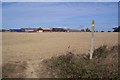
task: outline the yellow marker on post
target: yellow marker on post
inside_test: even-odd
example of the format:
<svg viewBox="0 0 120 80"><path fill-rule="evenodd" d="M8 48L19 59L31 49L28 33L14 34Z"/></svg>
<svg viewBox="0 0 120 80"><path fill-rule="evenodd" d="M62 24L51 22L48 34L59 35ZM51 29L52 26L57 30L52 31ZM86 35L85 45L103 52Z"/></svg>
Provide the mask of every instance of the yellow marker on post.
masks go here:
<svg viewBox="0 0 120 80"><path fill-rule="evenodd" d="M94 31L94 28L95 24L94 20L92 20L92 31Z"/></svg>
<svg viewBox="0 0 120 80"><path fill-rule="evenodd" d="M93 55L94 49L94 28L95 24L93 19L92 22L92 29L91 36L90 49L90 58L91 60Z"/></svg>
<svg viewBox="0 0 120 80"><path fill-rule="evenodd" d="M94 27L94 20L92 20L92 27Z"/></svg>

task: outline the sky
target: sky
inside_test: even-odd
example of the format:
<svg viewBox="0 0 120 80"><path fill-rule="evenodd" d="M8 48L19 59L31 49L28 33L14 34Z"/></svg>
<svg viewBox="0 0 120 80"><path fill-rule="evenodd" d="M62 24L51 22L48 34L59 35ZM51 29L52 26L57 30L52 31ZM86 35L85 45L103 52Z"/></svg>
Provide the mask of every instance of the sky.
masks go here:
<svg viewBox="0 0 120 80"><path fill-rule="evenodd" d="M120 0L2 0L0 1L7 2L118 2Z"/></svg>
<svg viewBox="0 0 120 80"><path fill-rule="evenodd" d="M91 24L92 20L95 20L95 30L99 31L103 30L105 31L112 30L113 27L118 26L118 3L116 2L2 2L2 28L5 29L17 28L30 27L57 27L70 28L77 29L86 28L90 28L91 30Z"/></svg>

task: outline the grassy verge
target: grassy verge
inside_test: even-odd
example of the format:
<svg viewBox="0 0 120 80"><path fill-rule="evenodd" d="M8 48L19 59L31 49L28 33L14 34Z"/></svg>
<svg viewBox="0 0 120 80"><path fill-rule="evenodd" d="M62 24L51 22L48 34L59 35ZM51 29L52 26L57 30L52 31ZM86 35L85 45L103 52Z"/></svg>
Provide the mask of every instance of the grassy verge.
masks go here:
<svg viewBox="0 0 120 80"><path fill-rule="evenodd" d="M2 69L2 77L5 78L24 78L26 76L25 73L27 63L25 62L10 62L12 63L7 63L3 64Z"/></svg>
<svg viewBox="0 0 120 80"><path fill-rule="evenodd" d="M89 60L89 55L84 55L86 54L80 55L76 54L76 56L74 53L70 52L68 52L64 55L63 55L56 57L52 57L51 59L45 60L43 61L45 66L46 66L46 68L50 73L52 77L63 78L112 78L116 80L117 78L118 80L118 49L120 49L120 46L116 46L110 47L109 48L105 45L101 46L94 50L93 60Z"/></svg>

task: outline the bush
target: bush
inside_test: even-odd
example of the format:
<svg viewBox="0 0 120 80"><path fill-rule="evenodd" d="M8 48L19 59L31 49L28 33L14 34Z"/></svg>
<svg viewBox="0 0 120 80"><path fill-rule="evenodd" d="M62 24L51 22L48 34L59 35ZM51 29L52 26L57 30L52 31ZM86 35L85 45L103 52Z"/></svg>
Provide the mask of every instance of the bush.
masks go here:
<svg viewBox="0 0 120 80"><path fill-rule="evenodd" d="M80 56L77 56L70 52L65 55L62 55L58 57L54 57L49 60L48 69L52 71L50 72L55 72L55 73L58 77L65 78L85 78L83 77L88 78L97 77L97 75L93 70L89 70L85 69L83 65L85 65L87 64L82 61L86 61L87 62L84 58L80 58Z"/></svg>
<svg viewBox="0 0 120 80"><path fill-rule="evenodd" d="M107 47L108 46L104 45L102 46L101 46L94 50L93 57L94 58L101 58L99 57L104 58L106 57L108 52Z"/></svg>
<svg viewBox="0 0 120 80"><path fill-rule="evenodd" d="M50 75L54 77L57 76L59 78L116 78L114 79L118 78L117 72L118 72L117 66L118 68L117 61L118 63L117 58L117 52L116 54L118 47L119 46L114 46L110 49L108 49L106 45L102 45L104 46L101 46L94 50L93 60L89 60L89 55L84 55L86 54L80 55L76 55L71 52L68 52L67 54L56 57L52 57L51 59L47 60L46 61L46 67L49 72L53 75Z"/></svg>

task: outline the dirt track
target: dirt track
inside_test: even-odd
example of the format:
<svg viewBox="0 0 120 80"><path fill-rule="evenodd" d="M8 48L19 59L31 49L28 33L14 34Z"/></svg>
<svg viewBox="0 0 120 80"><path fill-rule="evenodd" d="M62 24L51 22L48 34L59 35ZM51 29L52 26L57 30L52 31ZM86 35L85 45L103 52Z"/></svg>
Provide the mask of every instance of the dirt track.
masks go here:
<svg viewBox="0 0 120 80"><path fill-rule="evenodd" d="M83 32L77 33L71 33L73 32L67 33L34 33L18 33L12 32L14 33L7 32L2 34L2 41L3 39L2 46L3 52L2 52L3 57L3 61L4 63L10 61L18 61L35 60L41 60L46 58L50 58L50 57L59 55L63 54L67 51L71 51L75 53L76 54L88 53L88 52L90 45L90 33L81 33ZM118 41L118 33L95 33L95 48L103 44L112 45L116 44Z"/></svg>

